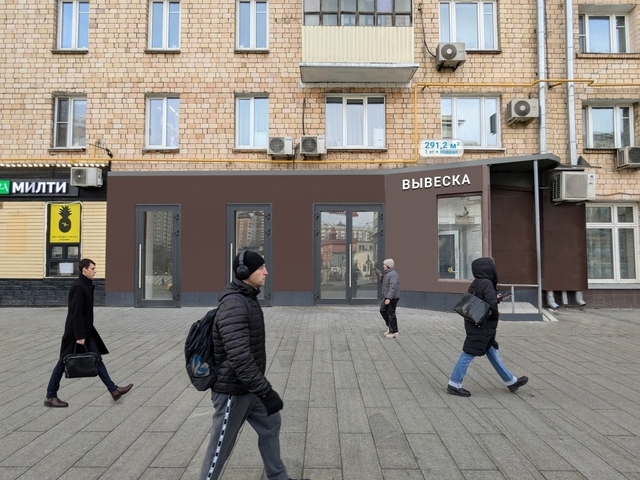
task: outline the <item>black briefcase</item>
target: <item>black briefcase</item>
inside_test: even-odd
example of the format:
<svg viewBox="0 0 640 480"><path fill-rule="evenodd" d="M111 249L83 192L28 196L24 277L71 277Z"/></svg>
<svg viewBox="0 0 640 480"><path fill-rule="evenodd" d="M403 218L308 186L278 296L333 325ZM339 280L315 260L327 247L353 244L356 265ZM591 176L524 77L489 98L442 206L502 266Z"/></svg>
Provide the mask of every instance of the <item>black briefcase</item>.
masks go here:
<svg viewBox="0 0 640 480"><path fill-rule="evenodd" d="M75 378L94 377L98 375L98 355L95 353L87 351L87 348L85 344L85 353L76 353L76 348L74 348L74 353L65 356L63 360L65 368L65 378Z"/></svg>

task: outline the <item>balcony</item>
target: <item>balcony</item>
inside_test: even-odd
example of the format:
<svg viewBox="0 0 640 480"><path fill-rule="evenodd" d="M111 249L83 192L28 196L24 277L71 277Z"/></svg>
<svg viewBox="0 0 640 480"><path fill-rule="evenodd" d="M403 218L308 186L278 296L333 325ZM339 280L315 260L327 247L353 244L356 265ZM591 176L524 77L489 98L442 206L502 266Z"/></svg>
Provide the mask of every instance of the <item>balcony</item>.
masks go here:
<svg viewBox="0 0 640 480"><path fill-rule="evenodd" d="M303 83L380 83L405 84L410 82L419 65L414 60L414 27L302 26L302 61L300 65L301 79Z"/></svg>

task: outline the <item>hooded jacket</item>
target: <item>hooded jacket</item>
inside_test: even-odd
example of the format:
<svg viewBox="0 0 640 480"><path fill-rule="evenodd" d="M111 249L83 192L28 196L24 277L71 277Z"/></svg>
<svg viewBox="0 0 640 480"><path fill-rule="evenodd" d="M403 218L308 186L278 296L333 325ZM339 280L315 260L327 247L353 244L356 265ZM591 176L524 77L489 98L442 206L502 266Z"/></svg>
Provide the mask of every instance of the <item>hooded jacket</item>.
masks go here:
<svg viewBox="0 0 640 480"><path fill-rule="evenodd" d="M384 299L395 299L400 298L400 283L398 274L394 268L388 268L385 272L383 276L382 287L382 294Z"/></svg>
<svg viewBox="0 0 640 480"><path fill-rule="evenodd" d="M468 292L482 299L490 305L491 309L491 314L484 327L479 328L470 322L464 321L465 326L466 336L463 347L463 352L476 356L483 356L491 346L498 349L498 342L495 340L499 318L497 292L498 277L494 261L488 257L482 257L473 261L471 265L474 280L469 287Z"/></svg>
<svg viewBox="0 0 640 480"><path fill-rule="evenodd" d="M273 389L265 376L266 366L265 329L263 313L257 297L260 291L236 278L219 293L220 304L216 314L213 329L214 362L218 369L217 378L212 388L214 392L232 395L241 395L252 393L262 397ZM237 294L245 295L245 299L240 298Z"/></svg>

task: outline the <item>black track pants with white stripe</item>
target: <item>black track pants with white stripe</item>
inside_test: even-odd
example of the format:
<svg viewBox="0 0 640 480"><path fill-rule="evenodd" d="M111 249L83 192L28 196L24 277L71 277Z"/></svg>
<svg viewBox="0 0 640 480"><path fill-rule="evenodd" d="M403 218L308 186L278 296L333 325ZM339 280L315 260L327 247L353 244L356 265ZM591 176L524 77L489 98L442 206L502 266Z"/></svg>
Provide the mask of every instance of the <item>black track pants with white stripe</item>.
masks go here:
<svg viewBox="0 0 640 480"><path fill-rule="evenodd" d="M258 445L263 461L268 480L288 480L289 478L281 458L279 436L281 425L281 417L279 412L268 416L261 401L254 394L240 395L230 395L213 392L212 397L214 407L213 422L210 441L203 462L199 480L217 480L220 476L225 463L231 454L239 432L245 420L251 425L258 435Z"/></svg>

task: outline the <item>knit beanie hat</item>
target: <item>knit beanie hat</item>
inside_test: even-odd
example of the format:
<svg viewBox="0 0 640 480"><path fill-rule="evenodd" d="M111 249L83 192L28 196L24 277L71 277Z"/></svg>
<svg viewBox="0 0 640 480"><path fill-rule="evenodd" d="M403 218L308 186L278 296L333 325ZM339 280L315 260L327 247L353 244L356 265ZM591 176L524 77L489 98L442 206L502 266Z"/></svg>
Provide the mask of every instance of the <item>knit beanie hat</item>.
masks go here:
<svg viewBox="0 0 640 480"><path fill-rule="evenodd" d="M383 264L390 268L394 268L394 260L392 259L385 259L383 262Z"/></svg>
<svg viewBox="0 0 640 480"><path fill-rule="evenodd" d="M253 273L263 265L265 264L264 258L259 254L255 252L246 250L244 253L243 261L243 265L249 269L249 274ZM240 254L237 254L233 261L233 268L234 276L236 276L237 271L239 264L239 260Z"/></svg>

